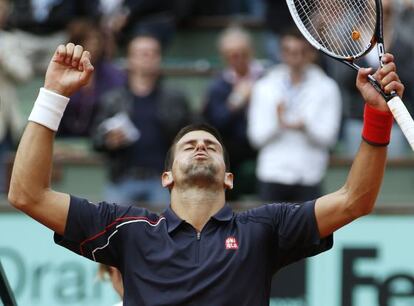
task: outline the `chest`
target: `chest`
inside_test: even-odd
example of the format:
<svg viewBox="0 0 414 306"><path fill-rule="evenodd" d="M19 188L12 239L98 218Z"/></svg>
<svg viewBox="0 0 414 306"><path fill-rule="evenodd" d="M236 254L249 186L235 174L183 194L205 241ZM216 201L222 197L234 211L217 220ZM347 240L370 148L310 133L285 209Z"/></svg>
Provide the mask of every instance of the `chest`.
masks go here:
<svg viewBox="0 0 414 306"><path fill-rule="evenodd" d="M265 292L267 287L263 280L269 279L268 253L265 242L259 235L254 239L253 231L249 229L230 222L227 226L208 226L199 234L191 226L182 226L168 234L165 228L151 228L145 235L145 239L140 235L129 235L124 242L129 244L128 250L124 250L123 276L125 287L125 291L130 300L134 300L134 305L141 304L137 301L151 301L152 305L262 305L256 302L257 298L266 296ZM251 288L250 292L244 289Z"/></svg>
<svg viewBox="0 0 414 306"><path fill-rule="evenodd" d="M266 252L267 244L263 235L253 234L254 230L241 227L237 224L230 224L226 226L208 224L200 234L188 224L185 224L178 229L171 233L166 233L163 228L151 229L146 229L145 236L128 234L123 245L128 245L128 250L124 250L125 257L124 262L130 262L129 266L139 266L139 274L146 274L166 279L181 275L185 277L199 273L207 275L226 273L226 270L234 272L245 266L255 266L258 261L265 262L268 252Z"/></svg>

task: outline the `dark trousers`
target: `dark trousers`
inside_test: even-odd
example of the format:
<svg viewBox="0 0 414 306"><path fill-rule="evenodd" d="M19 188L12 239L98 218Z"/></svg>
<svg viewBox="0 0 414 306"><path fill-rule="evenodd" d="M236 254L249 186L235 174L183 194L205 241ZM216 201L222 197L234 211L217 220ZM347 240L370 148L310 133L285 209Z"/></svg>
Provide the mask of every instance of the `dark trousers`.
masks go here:
<svg viewBox="0 0 414 306"><path fill-rule="evenodd" d="M262 201L271 202L302 202L310 200L316 199L321 196L321 184L319 183L315 185L309 186L302 185L298 184L292 185L288 185L276 183L259 182L259 196Z"/></svg>

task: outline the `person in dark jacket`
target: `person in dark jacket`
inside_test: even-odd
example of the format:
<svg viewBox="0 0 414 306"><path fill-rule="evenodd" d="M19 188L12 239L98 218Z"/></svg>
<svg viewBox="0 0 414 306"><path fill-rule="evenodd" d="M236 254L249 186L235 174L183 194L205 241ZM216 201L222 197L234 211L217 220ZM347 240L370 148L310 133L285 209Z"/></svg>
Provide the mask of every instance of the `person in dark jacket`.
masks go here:
<svg viewBox="0 0 414 306"><path fill-rule="evenodd" d="M169 88L164 85L160 77L161 49L159 41L151 36L138 36L129 43L127 59L128 69L128 77L127 86L112 91L106 94L101 101L96 120L94 136L94 144L96 149L106 152L109 159L109 166L110 182L105 191L107 201L131 204L137 201L142 201L157 204L165 203L168 198L168 193L160 184L159 175L162 171L164 158L169 144L177 131L189 121L190 115L187 99L181 91Z"/></svg>
<svg viewBox="0 0 414 306"><path fill-rule="evenodd" d="M245 186L239 184L237 189L232 190L229 194L229 198L233 200L238 198L242 194L254 192L254 173L252 171L253 185L252 180L243 176L241 169L248 161L255 160L256 156L255 150L251 147L247 138L247 117L246 113L248 108L252 86L257 79L263 75L264 69L260 63L254 59L254 54L250 35L244 30L238 27L230 27L223 32L219 38L218 45L221 54L227 66L212 82L207 93L206 103L203 112L204 119L217 128L223 136L224 142L232 158L232 170L241 181L246 182Z"/></svg>

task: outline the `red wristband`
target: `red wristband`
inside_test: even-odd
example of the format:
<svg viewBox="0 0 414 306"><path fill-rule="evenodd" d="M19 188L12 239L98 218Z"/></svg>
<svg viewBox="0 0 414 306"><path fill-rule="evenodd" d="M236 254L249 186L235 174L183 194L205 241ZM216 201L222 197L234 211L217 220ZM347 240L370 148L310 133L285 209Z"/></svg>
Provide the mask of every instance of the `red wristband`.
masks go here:
<svg viewBox="0 0 414 306"><path fill-rule="evenodd" d="M363 140L372 145L377 146L387 146L390 141L391 131L393 123L393 114L389 111L381 111L374 108L367 104L365 104L364 115L364 121L362 135Z"/></svg>

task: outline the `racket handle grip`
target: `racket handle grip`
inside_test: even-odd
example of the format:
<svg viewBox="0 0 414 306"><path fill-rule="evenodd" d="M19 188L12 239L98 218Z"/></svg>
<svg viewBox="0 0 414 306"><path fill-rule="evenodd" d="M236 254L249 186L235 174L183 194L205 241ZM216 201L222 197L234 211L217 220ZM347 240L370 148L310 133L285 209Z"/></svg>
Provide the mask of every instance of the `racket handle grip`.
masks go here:
<svg viewBox="0 0 414 306"><path fill-rule="evenodd" d="M389 108L402 131L408 141L411 148L414 152L414 121L400 97L396 96L387 102Z"/></svg>

